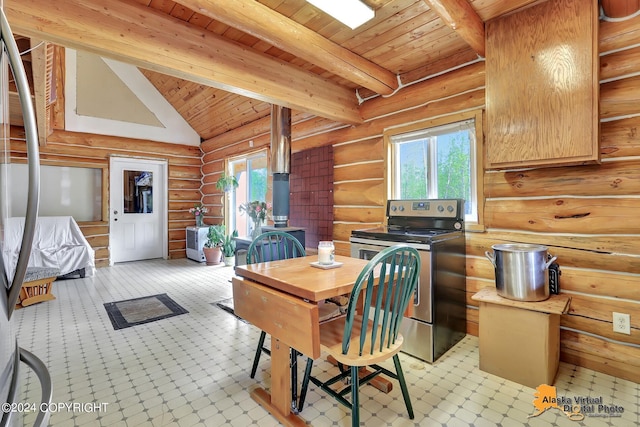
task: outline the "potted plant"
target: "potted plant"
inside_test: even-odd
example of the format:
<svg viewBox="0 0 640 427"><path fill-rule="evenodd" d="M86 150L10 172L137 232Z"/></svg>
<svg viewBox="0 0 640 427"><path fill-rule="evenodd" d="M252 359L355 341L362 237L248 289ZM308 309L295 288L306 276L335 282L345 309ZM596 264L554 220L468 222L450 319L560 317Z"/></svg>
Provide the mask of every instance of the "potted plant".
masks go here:
<svg viewBox="0 0 640 427"><path fill-rule="evenodd" d="M265 223L266 219L271 212L272 208L271 204L263 201L254 200L256 201L248 202L239 206L240 213L246 213L252 221L252 226L250 236L252 240L261 234L261 228Z"/></svg>
<svg viewBox="0 0 640 427"><path fill-rule="evenodd" d="M235 176L231 175L227 175L223 173L216 183L216 188L223 191L223 192L227 193L238 187L239 184Z"/></svg>
<svg viewBox="0 0 640 427"><path fill-rule="evenodd" d="M226 205L227 199L230 199L230 193L238 187L239 183L237 179L234 175L227 175L224 172L217 181L216 184L216 188L224 192L224 194L221 198L222 206L222 216L226 218Z"/></svg>
<svg viewBox="0 0 640 427"><path fill-rule="evenodd" d="M196 225L197 227L201 227L205 224L203 222L204 214L208 213L208 208L205 206L201 204L196 204L195 206L189 209L189 213L193 214L195 217L196 221Z"/></svg>
<svg viewBox="0 0 640 427"><path fill-rule="evenodd" d="M216 265L220 263L222 255L222 247L225 237L225 225L211 225L208 230L207 239L203 247L203 251L205 256L207 265Z"/></svg>
<svg viewBox="0 0 640 427"><path fill-rule="evenodd" d="M225 236L222 246L222 253L224 258L224 262L225 266L231 266L235 264L235 257L236 241L233 239L238 236L237 230L234 230L233 233Z"/></svg>

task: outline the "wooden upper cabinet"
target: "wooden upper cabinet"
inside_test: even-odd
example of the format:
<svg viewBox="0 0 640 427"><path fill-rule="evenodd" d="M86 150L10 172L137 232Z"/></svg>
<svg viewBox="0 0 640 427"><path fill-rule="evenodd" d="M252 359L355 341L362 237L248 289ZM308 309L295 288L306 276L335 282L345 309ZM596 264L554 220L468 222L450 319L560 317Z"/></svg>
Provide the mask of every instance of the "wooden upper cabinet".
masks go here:
<svg viewBox="0 0 640 427"><path fill-rule="evenodd" d="M598 6L596 0L548 0L535 6L486 22L486 95L487 125L485 165L489 169L499 169L536 166L556 166L599 162L599 129L598 98L599 94L598 27Z"/></svg>

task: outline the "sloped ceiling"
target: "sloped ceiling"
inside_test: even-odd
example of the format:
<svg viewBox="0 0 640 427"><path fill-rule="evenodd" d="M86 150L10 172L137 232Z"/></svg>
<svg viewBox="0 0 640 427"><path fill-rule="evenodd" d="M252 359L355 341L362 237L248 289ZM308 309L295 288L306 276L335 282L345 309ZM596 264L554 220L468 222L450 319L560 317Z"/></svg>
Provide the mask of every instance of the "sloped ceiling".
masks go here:
<svg viewBox="0 0 640 427"><path fill-rule="evenodd" d="M369 98L395 95L397 88L483 58L484 22L529 6L539 0L363 0L375 10L376 18L352 31L303 0L114 0L106 3L99 0L57 0L53 9L48 0L4 0L5 10L16 33L51 41L60 45L93 52L138 66L152 83L205 140L266 117L273 103L293 108L294 121L316 116L344 125L363 122L358 107ZM631 14L638 10L638 2L634 0L601 1L608 16Z"/></svg>

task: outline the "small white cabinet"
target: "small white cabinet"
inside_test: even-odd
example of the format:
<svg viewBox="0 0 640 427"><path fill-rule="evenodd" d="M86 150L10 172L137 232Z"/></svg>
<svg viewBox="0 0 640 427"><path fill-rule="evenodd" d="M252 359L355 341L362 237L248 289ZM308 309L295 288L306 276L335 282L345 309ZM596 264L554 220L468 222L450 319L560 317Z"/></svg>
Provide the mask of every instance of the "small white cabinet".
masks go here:
<svg viewBox="0 0 640 427"><path fill-rule="evenodd" d="M186 252L187 258L200 262L205 262L206 260L203 250L204 245L207 240L208 226L203 227L186 227Z"/></svg>

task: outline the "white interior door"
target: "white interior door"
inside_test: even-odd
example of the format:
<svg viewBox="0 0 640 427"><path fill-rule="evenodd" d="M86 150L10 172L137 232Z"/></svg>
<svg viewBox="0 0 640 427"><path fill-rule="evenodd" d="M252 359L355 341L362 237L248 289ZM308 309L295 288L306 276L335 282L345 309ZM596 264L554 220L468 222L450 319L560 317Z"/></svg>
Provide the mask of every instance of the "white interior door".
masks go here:
<svg viewBox="0 0 640 427"><path fill-rule="evenodd" d="M120 158L112 157L110 163L110 253L111 263L166 257L168 253L167 241L168 237L167 222L167 162L128 158Z"/></svg>

